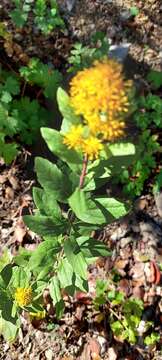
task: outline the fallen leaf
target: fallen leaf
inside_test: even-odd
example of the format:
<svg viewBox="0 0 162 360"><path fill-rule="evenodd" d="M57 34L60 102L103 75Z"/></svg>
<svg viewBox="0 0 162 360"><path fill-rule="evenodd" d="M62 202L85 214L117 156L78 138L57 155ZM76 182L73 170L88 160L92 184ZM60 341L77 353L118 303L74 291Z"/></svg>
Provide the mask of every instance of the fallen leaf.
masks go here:
<svg viewBox="0 0 162 360"><path fill-rule="evenodd" d="M8 200L13 200L14 198L14 192L12 188L8 186L5 190L5 198Z"/></svg>
<svg viewBox="0 0 162 360"><path fill-rule="evenodd" d="M89 295L90 294L87 294L83 292L76 292L75 297L76 300L84 304L91 304L92 301Z"/></svg>
<svg viewBox="0 0 162 360"><path fill-rule="evenodd" d="M110 347L108 350L107 354L108 356L108 360L116 360L118 355L116 351L113 347Z"/></svg>
<svg viewBox="0 0 162 360"><path fill-rule="evenodd" d="M89 341L89 347L91 354L92 359L95 360L100 360L100 345L98 341L96 340L98 339L92 338Z"/></svg>
<svg viewBox="0 0 162 360"><path fill-rule="evenodd" d="M84 303L82 306L77 306L76 310L75 311L75 316L77 320L81 321L82 319L85 308L85 307Z"/></svg>
<svg viewBox="0 0 162 360"><path fill-rule="evenodd" d="M138 286L138 285L134 287L132 291L133 292L133 296L136 298L138 298L142 300L144 299L145 292L144 287L140 286Z"/></svg>
<svg viewBox="0 0 162 360"><path fill-rule="evenodd" d="M10 183L11 184L13 189L16 190L18 190L20 187L18 183L18 181L16 177L17 176L10 175L9 173L8 179Z"/></svg>
<svg viewBox="0 0 162 360"><path fill-rule="evenodd" d="M27 231L26 225L24 223L22 219L23 218L19 218L16 224L14 234L14 241L19 242L17 243L22 243L25 235L26 235Z"/></svg>
<svg viewBox="0 0 162 360"><path fill-rule="evenodd" d="M116 261L115 262L114 267L118 270L124 269L128 263L128 260L120 259Z"/></svg>
<svg viewBox="0 0 162 360"><path fill-rule="evenodd" d="M119 291L122 291L126 296L130 295L130 289L131 291L130 287L130 283L129 280L125 279L121 279L119 282L119 286L118 287Z"/></svg>
<svg viewBox="0 0 162 360"><path fill-rule="evenodd" d="M0 184L4 184L7 180L7 175L3 174L4 175L0 175Z"/></svg>

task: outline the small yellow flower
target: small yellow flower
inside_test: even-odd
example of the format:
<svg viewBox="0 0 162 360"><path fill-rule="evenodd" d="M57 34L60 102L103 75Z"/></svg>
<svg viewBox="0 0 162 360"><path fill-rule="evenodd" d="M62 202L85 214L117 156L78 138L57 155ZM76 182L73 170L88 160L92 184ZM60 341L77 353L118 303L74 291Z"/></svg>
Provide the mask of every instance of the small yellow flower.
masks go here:
<svg viewBox="0 0 162 360"><path fill-rule="evenodd" d="M32 320L40 320L45 319L46 315L46 311L44 310L40 311L36 312L37 313L31 312L29 313L31 321Z"/></svg>
<svg viewBox="0 0 162 360"><path fill-rule="evenodd" d="M68 148L73 148L77 150L79 149L81 145L83 140L82 136L83 132L83 126L81 125L75 125L77 126L72 126L69 132L64 135L64 138L63 143L66 144Z"/></svg>
<svg viewBox="0 0 162 360"><path fill-rule="evenodd" d="M15 295L15 299L17 303L20 307L22 307L26 306L30 304L32 300L32 289L31 287L25 288L18 287L16 290Z"/></svg>
<svg viewBox="0 0 162 360"><path fill-rule="evenodd" d="M82 145L82 151L87 155L90 160L97 159L99 156L100 151L102 150L103 146L100 140L97 138L93 136L88 137L90 138L85 139Z"/></svg>

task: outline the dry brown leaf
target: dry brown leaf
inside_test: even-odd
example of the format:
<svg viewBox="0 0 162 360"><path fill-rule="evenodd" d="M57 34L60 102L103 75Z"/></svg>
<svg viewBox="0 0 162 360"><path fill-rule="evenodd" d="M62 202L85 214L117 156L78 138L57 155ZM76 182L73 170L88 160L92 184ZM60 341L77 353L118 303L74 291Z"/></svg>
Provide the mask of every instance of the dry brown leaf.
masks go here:
<svg viewBox="0 0 162 360"><path fill-rule="evenodd" d="M13 189L16 190L18 190L20 187L18 183L18 178L17 180L16 176L12 175L9 174L8 179L10 183L11 184Z"/></svg>
<svg viewBox="0 0 162 360"><path fill-rule="evenodd" d="M119 291L122 291L127 297L130 293L131 288L130 290L130 284L129 280L125 279L121 279L119 283Z"/></svg>
<svg viewBox="0 0 162 360"><path fill-rule="evenodd" d="M144 287L138 286L138 285L134 287L132 291L133 292L133 296L136 298L140 298L138 299L142 300L144 299L145 292Z"/></svg>
<svg viewBox="0 0 162 360"><path fill-rule="evenodd" d="M22 243L25 235L26 235L27 231L26 225L24 223L22 219L23 218L19 218L16 224L14 234L14 241L21 243Z"/></svg>
<svg viewBox="0 0 162 360"><path fill-rule="evenodd" d="M89 341L89 345L88 343L91 353L92 359L94 360L98 360L98 358L97 358L100 354L100 345L98 341L96 340L98 339L92 338ZM99 358L100 360L100 357Z"/></svg>
<svg viewBox="0 0 162 360"><path fill-rule="evenodd" d="M129 274L133 276L131 277L135 280L139 280L137 279L143 278L141 279L145 278L144 276L144 272L145 264L141 262L137 262L131 269L129 273Z"/></svg>
<svg viewBox="0 0 162 360"><path fill-rule="evenodd" d="M75 316L77 320L81 321L82 319L85 308L85 305L80 305L82 306L77 306L76 310L75 311Z"/></svg>
<svg viewBox="0 0 162 360"><path fill-rule="evenodd" d="M0 176L0 184L4 184L5 183L7 179L7 175L5 174L1 175Z"/></svg>
<svg viewBox="0 0 162 360"><path fill-rule="evenodd" d="M107 354L108 356L108 360L116 360L118 355L116 351L113 347L110 347L108 350Z"/></svg>
<svg viewBox="0 0 162 360"><path fill-rule="evenodd" d="M118 270L124 269L128 263L128 260L120 259L116 261L115 262L114 267Z"/></svg>
<svg viewBox="0 0 162 360"><path fill-rule="evenodd" d="M8 186L5 190L5 198L8 200L13 200L14 198L14 192L12 188Z"/></svg>

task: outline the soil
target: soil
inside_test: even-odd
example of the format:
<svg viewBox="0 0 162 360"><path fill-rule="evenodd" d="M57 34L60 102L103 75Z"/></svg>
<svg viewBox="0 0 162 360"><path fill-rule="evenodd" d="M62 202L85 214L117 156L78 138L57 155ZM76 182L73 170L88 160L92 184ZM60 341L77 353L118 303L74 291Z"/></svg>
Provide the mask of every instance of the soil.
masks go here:
<svg viewBox="0 0 162 360"><path fill-rule="evenodd" d="M162 291L161 286L162 240L162 223L161 198L156 198L145 190L145 194L137 200L131 213L125 218L106 227L99 235L100 240L105 242L112 251L112 256L108 258L100 258L94 265L89 268L89 293L83 297L79 294L73 299L67 300L64 317L60 321L56 320L52 312L45 321L31 323L25 314L22 318L22 326L18 338L14 344L7 344L1 337L0 348L0 359L15 360L19 359L40 360L101 360L152 360L162 360L161 346L144 348L139 341L135 347L112 339L108 324L107 313L104 319L98 320L98 314L94 308L93 303L96 279L109 279L111 270L115 267L120 277L118 289L124 291L127 297L133 295L145 302L145 319L154 321L154 328L162 337L161 320L162 305L161 300ZM64 73L67 66L67 58L74 41L80 41L88 45L91 36L96 30L105 32L112 45L130 43L129 57L131 61L128 65L134 74L138 73L142 78L148 69L162 70L162 6L161 1L153 0L142 1L138 0L90 0L74 1L72 9L67 8L67 1L58 0L61 12L66 24L66 29L62 32L58 30L54 32L49 36L43 36L34 29L32 15L29 20L29 24L21 30L15 29L9 17L9 12L12 7L11 1L1 0L0 9L0 20L4 20L13 40L11 48L7 48L5 42L1 40L1 62L16 71L19 66L27 63L30 57L36 56L44 62L55 66ZM1 159L0 166L0 251L8 246L14 254L20 245L32 250L41 239L26 228L22 220L22 214L32 212L34 206L32 201L31 190L36 181L33 170L33 158L35 154L41 154L39 145L34 149L23 149L21 154L11 166L6 166ZM130 9L133 5L139 9L139 14L133 18L130 14Z"/></svg>

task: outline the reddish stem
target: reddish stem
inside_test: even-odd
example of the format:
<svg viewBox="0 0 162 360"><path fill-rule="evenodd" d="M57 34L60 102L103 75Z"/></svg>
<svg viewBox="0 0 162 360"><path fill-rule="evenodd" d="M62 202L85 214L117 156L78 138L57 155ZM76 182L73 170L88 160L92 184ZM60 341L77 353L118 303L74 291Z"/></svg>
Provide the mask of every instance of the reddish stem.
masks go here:
<svg viewBox="0 0 162 360"><path fill-rule="evenodd" d="M79 186L80 190L82 188L84 184L84 180L86 175L88 160L88 157L86 153L83 160L83 165L81 174L80 179Z"/></svg>

